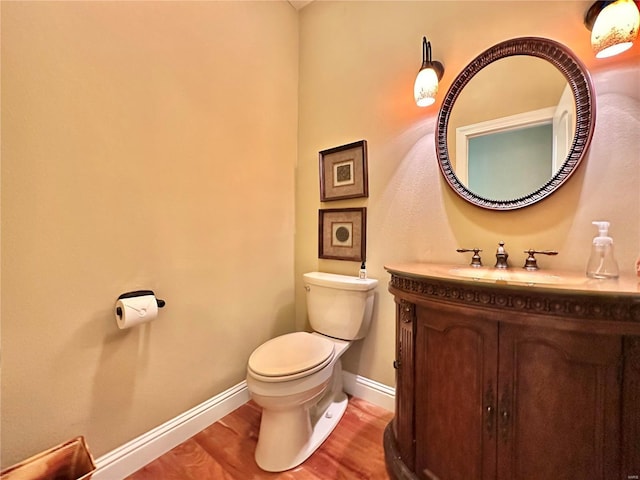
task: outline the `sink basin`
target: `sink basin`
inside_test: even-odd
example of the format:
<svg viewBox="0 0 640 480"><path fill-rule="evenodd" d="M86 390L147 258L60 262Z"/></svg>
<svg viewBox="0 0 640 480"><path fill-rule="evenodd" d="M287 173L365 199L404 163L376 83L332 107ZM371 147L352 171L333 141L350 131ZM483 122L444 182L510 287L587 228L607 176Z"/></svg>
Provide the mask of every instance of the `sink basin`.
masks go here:
<svg viewBox="0 0 640 480"><path fill-rule="evenodd" d="M468 280L532 286L539 285L576 285L585 283L586 279L580 276L569 276L546 273L543 271L529 271L522 269L499 269L487 267L476 268L470 267L457 267L450 269L448 273L452 276Z"/></svg>

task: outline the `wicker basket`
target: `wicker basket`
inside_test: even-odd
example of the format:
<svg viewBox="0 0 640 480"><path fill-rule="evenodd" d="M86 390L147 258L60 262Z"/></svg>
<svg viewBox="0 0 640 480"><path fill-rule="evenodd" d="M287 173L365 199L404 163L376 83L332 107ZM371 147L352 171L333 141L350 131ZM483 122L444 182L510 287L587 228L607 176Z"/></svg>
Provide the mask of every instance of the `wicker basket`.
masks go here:
<svg viewBox="0 0 640 480"><path fill-rule="evenodd" d="M80 436L36 455L9 468L0 473L0 479L5 480L89 480L95 470L95 465L84 438Z"/></svg>

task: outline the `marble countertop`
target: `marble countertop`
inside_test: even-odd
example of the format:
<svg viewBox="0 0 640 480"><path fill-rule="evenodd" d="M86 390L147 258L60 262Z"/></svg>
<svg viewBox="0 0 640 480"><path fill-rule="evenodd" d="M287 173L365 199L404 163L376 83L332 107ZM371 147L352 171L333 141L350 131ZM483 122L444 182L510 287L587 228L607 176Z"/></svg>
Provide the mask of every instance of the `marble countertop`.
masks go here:
<svg viewBox="0 0 640 480"><path fill-rule="evenodd" d="M503 269L487 266L477 268L469 266L448 264L420 263L409 263L389 264L384 267L389 273L414 278L424 278L444 280L469 284L478 283L489 286L493 285L502 287L523 288L529 288L539 290L550 290L567 293L636 296L640 297L640 278L635 276L621 276L616 279L597 279L589 278L583 273L544 269L533 271L528 271L522 268L514 267Z"/></svg>

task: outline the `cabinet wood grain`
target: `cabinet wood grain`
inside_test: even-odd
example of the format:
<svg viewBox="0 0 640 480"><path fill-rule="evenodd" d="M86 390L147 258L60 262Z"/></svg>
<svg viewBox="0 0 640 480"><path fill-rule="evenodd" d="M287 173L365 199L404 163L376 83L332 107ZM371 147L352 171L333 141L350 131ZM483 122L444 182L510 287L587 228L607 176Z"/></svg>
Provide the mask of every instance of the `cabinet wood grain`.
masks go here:
<svg viewBox="0 0 640 480"><path fill-rule="evenodd" d="M445 279L423 278L393 270L390 290L397 302L396 393L396 414L384 437L386 464L391 477L397 479L459 480L573 480L580 477L596 480L627 480L640 474L640 294L619 295L579 293L557 289L523 289L493 284L473 284Z"/></svg>

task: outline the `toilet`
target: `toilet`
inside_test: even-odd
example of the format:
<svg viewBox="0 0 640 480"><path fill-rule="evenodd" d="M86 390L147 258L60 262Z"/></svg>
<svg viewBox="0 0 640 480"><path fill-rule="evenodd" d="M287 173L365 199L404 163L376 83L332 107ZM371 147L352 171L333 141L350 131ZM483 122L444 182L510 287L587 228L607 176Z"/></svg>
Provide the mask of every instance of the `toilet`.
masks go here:
<svg viewBox="0 0 640 480"><path fill-rule="evenodd" d="M255 457L258 466L265 471L278 472L291 469L305 461L333 431L347 407L347 397L343 390L340 358L353 341L363 338L368 331L373 309L377 280L319 272L303 274L309 322L314 332L297 332L283 335L269 340L254 350L249 359L247 369L247 385L251 398L263 409Z"/></svg>

